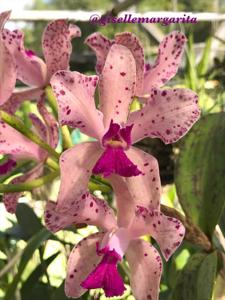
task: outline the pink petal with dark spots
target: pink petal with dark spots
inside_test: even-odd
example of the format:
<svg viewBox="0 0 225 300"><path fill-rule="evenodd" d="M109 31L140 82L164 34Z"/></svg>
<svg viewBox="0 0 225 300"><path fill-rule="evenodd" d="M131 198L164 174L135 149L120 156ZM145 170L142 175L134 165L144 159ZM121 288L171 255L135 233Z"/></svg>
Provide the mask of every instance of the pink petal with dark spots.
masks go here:
<svg viewBox="0 0 225 300"><path fill-rule="evenodd" d="M10 15L10 12L4 12L0 14L0 105L4 104L8 99L12 93L16 83L16 67L15 60L6 46L6 43L4 38L2 35L2 31L5 23L8 19Z"/></svg>
<svg viewBox="0 0 225 300"><path fill-rule="evenodd" d="M56 119L54 117L48 110L45 105L45 100L43 96L38 102L37 106L38 108L38 110L43 119L44 120L47 131L47 135L46 140L49 145L54 149L57 146L59 138L59 131Z"/></svg>
<svg viewBox="0 0 225 300"><path fill-rule="evenodd" d="M133 124L133 127L131 135L133 144L134 143L146 137L159 138L166 144L172 143L177 141L187 133L187 132L200 117L200 110L198 104L198 96L192 91L188 89L175 89L165 90L153 89L151 95L143 109L130 114L128 124Z"/></svg>
<svg viewBox="0 0 225 300"><path fill-rule="evenodd" d="M97 254L96 249L96 244L101 242L104 235L103 233L97 233L92 235L91 235L84 239L75 246L72 251L69 257L67 270L67 274L65 284L65 292L68 297L77 298L83 295L87 290L80 285L88 275L94 270L97 265L101 260L101 257Z"/></svg>
<svg viewBox="0 0 225 300"><path fill-rule="evenodd" d="M57 20L48 24L44 31L42 41L42 46L45 59L47 67L47 81L49 81L51 77L56 71L61 70L69 70L69 63L70 57L72 50L71 39L75 37L81 37L81 32L78 26L68 23L67 20Z"/></svg>
<svg viewBox="0 0 225 300"><path fill-rule="evenodd" d="M100 108L103 113L104 117L104 122L105 128L109 128L108 127L112 118L114 122L120 124L124 121L126 123L129 110L130 103L132 102L132 96L134 95L136 83L136 67L134 58L132 54L129 49L121 45L115 44L110 48L104 67L100 76L99 88L100 96ZM128 90L125 88L128 87Z"/></svg>
<svg viewBox="0 0 225 300"><path fill-rule="evenodd" d="M101 261L97 266L87 277L81 284L82 287L88 289L93 289L102 288L104 291L106 297L110 297L119 296L123 295L123 294L126 289L124 285L123 280L117 269L117 264L121 259L121 258L115 250L108 250L104 255Z"/></svg>
<svg viewBox="0 0 225 300"><path fill-rule="evenodd" d="M132 222L129 228L133 239L146 234L153 236L152 237L156 240L160 247L162 253L167 261L170 257L176 250L180 245L184 237L185 233L185 228L179 220L174 218L168 217L157 210L149 210L143 207L139 206L136 210L135 217Z"/></svg>
<svg viewBox="0 0 225 300"><path fill-rule="evenodd" d="M158 162L153 156L133 147L127 151L126 150L126 154L133 163L137 165L142 174L135 177L122 178L115 175L108 178L113 187L114 192L116 197L116 201L118 210L118 224L123 227L127 227L133 217L134 217L135 209L137 205L143 206L150 209L159 209L160 204L161 186L159 172Z"/></svg>
<svg viewBox="0 0 225 300"><path fill-rule="evenodd" d="M69 210L62 213L56 210L56 203L48 200L45 211L45 222L48 229L54 232L58 231L67 227L74 224L81 223L85 223L91 225L97 226L104 229L109 230L116 226L116 219L113 211L107 204L107 202L97 198L90 194L91 193L86 192L78 199L74 199Z"/></svg>
<svg viewBox="0 0 225 300"><path fill-rule="evenodd" d="M47 135L48 137L47 129L45 125L42 121L36 114L32 113L29 114L29 118L31 121L33 126L33 130L43 141L47 141Z"/></svg>
<svg viewBox="0 0 225 300"><path fill-rule="evenodd" d="M137 37L133 34L129 32L124 32L122 33L116 34L115 38L115 42L119 44L123 45L129 49L133 55L136 63L136 74L137 78L135 95L143 94L142 93L143 89L144 69L144 54L143 47Z"/></svg>
<svg viewBox="0 0 225 300"><path fill-rule="evenodd" d="M94 96L95 90L98 80L98 76L87 76L77 72L59 71L53 76L51 80L51 84L54 93L57 99L59 112L59 121L61 125L67 125L74 128L78 128L84 133L100 140L104 132L104 128L102 118L102 113L96 109L95 105Z"/></svg>
<svg viewBox="0 0 225 300"><path fill-rule="evenodd" d="M107 147L106 149L97 162L94 167L92 171L96 175L100 174L106 177L110 176L112 174L117 174L124 177L137 176L141 173L136 165L130 160L127 158L126 153L122 148L118 147Z"/></svg>
<svg viewBox="0 0 225 300"><path fill-rule="evenodd" d="M162 262L159 254L155 248L149 243L143 240L139 239L131 242L126 254L126 256L130 269L130 281L132 292L136 300L159 300L159 288L162 271Z"/></svg>
<svg viewBox="0 0 225 300"><path fill-rule="evenodd" d="M160 42L158 54L155 64L149 67L149 70L145 72L143 94L150 94L153 87L157 88L162 86L173 77L174 77L177 72L178 68L179 67L184 50L186 39L185 35L183 33L174 31L165 37L161 43Z"/></svg>
<svg viewBox="0 0 225 300"><path fill-rule="evenodd" d="M99 75L101 73L105 63L105 61L111 46L115 43L111 40L106 37L100 33L98 32L97 32L90 35L86 38L85 43L86 44L95 52L97 59L96 67L96 71Z"/></svg>
<svg viewBox="0 0 225 300"><path fill-rule="evenodd" d="M6 161L0 164L0 175L4 175L12 171L16 165L16 161L12 159L8 158Z"/></svg>
<svg viewBox="0 0 225 300"><path fill-rule="evenodd" d="M15 60L17 70L17 78L26 84L31 86L40 87L44 86L46 83L46 78L47 72L46 65L43 60L34 54L31 55L31 51L27 51L24 47L24 35L22 31L18 30L11 31L7 30L4 30L3 35L5 39L5 43L7 48Z"/></svg>
<svg viewBox="0 0 225 300"><path fill-rule="evenodd" d="M19 90L13 93L12 94L6 103L4 103L1 107L1 109L11 114L14 114L19 108L22 103L27 100L38 100L43 93L43 91L39 88L27 88L25 89Z"/></svg>
<svg viewBox="0 0 225 300"><path fill-rule="evenodd" d="M88 182L91 175L93 167L96 162L101 155L102 151L98 143L94 142L89 142L85 143L79 144L69 149L62 154L60 158L61 181L57 204L57 209L64 211L71 208L73 202L80 198L86 191L88 186Z"/></svg>
<svg viewBox="0 0 225 300"><path fill-rule="evenodd" d="M46 152L36 144L31 141L15 129L2 121L0 121L0 154L11 154L13 157L13 159L32 159L40 161L44 159L46 155Z"/></svg>
<svg viewBox="0 0 225 300"><path fill-rule="evenodd" d="M24 182L33 180L39 177L40 177L43 172L43 164L41 163L39 164L28 172L24 174L13 179L10 183L11 184L23 183ZM3 201L7 211L11 213L15 213L16 209L17 203L19 199L23 194L22 192L17 192L13 193L5 193L3 196Z"/></svg>

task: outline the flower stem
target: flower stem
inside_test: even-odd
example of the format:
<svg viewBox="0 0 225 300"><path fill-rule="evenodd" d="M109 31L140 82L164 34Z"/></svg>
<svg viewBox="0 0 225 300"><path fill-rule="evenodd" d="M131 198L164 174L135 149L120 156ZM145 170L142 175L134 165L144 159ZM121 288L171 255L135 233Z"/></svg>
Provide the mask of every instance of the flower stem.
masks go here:
<svg viewBox="0 0 225 300"><path fill-rule="evenodd" d="M54 170L59 170L59 165L56 161L49 157L49 159L48 157L45 163L47 164L45 165L47 165Z"/></svg>
<svg viewBox="0 0 225 300"><path fill-rule="evenodd" d="M6 123L20 132L29 139L40 146L40 147L44 149L50 154L56 158L58 159L59 158L59 154L44 141L37 135L30 130L25 127L21 120L20 120L16 117L9 114L4 111L1 110L0 113L0 118Z"/></svg>
<svg viewBox="0 0 225 300"><path fill-rule="evenodd" d="M16 184L0 184L0 193L23 192L21 191L30 191L47 183L52 181L54 179L59 175L59 171L55 171L50 173L49 174L34 180L22 183Z"/></svg>
<svg viewBox="0 0 225 300"><path fill-rule="evenodd" d="M56 119L58 119L58 113L57 102L53 92L51 86L47 86L45 89L45 94L47 98L49 104L52 109L54 116L55 114Z"/></svg>
<svg viewBox="0 0 225 300"><path fill-rule="evenodd" d="M65 125L61 127L62 137L63 145L63 149L65 150L72 147L73 145L73 144L69 130L67 126Z"/></svg>

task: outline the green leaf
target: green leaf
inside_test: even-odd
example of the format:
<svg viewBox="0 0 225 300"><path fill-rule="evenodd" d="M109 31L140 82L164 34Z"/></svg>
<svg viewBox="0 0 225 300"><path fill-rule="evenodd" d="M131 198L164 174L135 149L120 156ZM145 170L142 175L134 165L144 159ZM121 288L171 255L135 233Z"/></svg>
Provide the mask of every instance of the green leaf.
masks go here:
<svg viewBox="0 0 225 300"><path fill-rule="evenodd" d="M43 226L40 221L39 219L34 212L28 205L23 203L19 203L17 206L16 215L18 223L20 226L25 235L29 238L35 234L43 228Z"/></svg>
<svg viewBox="0 0 225 300"><path fill-rule="evenodd" d="M210 254L197 253L193 255L179 275L176 285L172 292L170 300L185 300L189 299L198 300L211 300L212 298L213 289L216 277L217 263L217 254L218 253L214 252Z"/></svg>
<svg viewBox="0 0 225 300"><path fill-rule="evenodd" d="M197 67L197 72L199 77L201 77L205 75L208 69L209 65L210 53L212 41L212 37L208 38L205 44L205 45L201 59Z"/></svg>
<svg viewBox="0 0 225 300"><path fill-rule="evenodd" d="M6 290L5 300L12 300L18 284L21 280L21 277L29 261L32 257L36 249L38 249L44 241L48 239L51 235L51 232L50 232L44 228L41 230L34 236L29 240L23 252L18 268L18 270L13 280L9 285L7 291Z"/></svg>
<svg viewBox="0 0 225 300"><path fill-rule="evenodd" d="M57 252L49 257L37 266L33 272L30 275L23 284L22 288L21 289L22 299L33 299L32 297L33 289L39 282L39 278L44 275L48 267L52 262L58 255L61 252Z"/></svg>
<svg viewBox="0 0 225 300"><path fill-rule="evenodd" d="M198 87L197 80L198 80L195 63L195 54L193 46L194 46L193 35L194 34L190 34L189 37L187 45L186 57L187 59L187 69L185 73L187 74L186 76L186 80L189 88L190 87L193 90L197 90L197 85Z"/></svg>
<svg viewBox="0 0 225 300"><path fill-rule="evenodd" d="M209 236L212 235L215 227L218 222L223 211L225 200L225 186L224 182L225 166L225 113L218 113L216 114L211 114L201 118L188 135L184 138L184 142L180 150L180 154L177 163L175 175L175 183L179 200L186 215Z"/></svg>

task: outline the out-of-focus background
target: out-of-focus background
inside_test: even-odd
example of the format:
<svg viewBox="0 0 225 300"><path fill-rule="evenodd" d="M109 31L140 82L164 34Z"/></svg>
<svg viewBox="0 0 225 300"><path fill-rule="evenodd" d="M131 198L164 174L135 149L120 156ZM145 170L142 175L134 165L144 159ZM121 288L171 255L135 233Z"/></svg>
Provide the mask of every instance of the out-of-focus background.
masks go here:
<svg viewBox="0 0 225 300"><path fill-rule="evenodd" d="M113 38L115 33L125 31L131 31L139 37L144 47L146 61L153 63L157 54L158 44L166 34L174 30L181 30L187 35L188 41L181 67L177 75L169 82L169 86L183 87L193 89L199 96L203 116L224 111L225 95L225 0L162 0L158 1L140 0L117 1L85 0L0 0L0 12L7 10L12 10L12 20L5 25L12 30L20 27L25 33L25 46L42 56L41 38L43 30L48 22L56 16L61 17L59 11L65 16L64 11L68 11L70 16L76 13L77 19L70 19L81 28L82 34L81 38L74 39L71 60L71 70L92 74L95 70L95 55L83 42L88 35L96 31L100 31L109 38ZM6 212L2 203L0 203L0 299L14 300L66 300L63 289L66 267L66 260L72 246L89 233L97 231L94 227L76 229L72 228L54 235L48 235L43 229L43 213L46 199L56 199L59 185L59 181L55 180L54 185L40 188L33 193L25 193L15 217ZM177 209L182 213L185 206L185 199L179 202L174 181L182 184L183 169L187 169L190 163L187 158L179 160L179 169L176 165L176 160L181 148L180 144L164 146L159 140L146 139L137 145L157 157L159 162L163 187L162 203ZM108 24L104 26L90 24L86 12L98 11L102 14L109 12L120 12L122 10L139 13L156 12L188 12L197 13L200 18L198 24L173 24L166 26L158 24ZM198 252L198 248L185 241L181 248L165 267L161 285L160 300L211 300L211 290L206 298L193 298L190 293L185 299L178 293L180 281L177 285L177 278L187 264L189 258ZM224 278L221 274L217 279L213 297L218 300L225 300ZM127 291L124 296L118 299L134 299L131 294L126 273L127 265L120 269L124 277L127 285ZM101 291L86 293L81 299L105 299ZM75 130L72 134L74 144L87 140L87 137ZM215 276L210 279L210 283L204 278L205 272L196 274L196 270L193 276L208 285L215 281ZM210 153L204 157L200 157L203 166L211 158ZM224 217L218 221L223 233L225 232ZM187 289L193 289L194 280L189 287L187 277L185 283ZM200 186L204 182L196 177L196 181ZM219 140L216 135L214 143L218 146ZM95 191L96 195L102 196L101 191ZM103 195L110 200L112 195ZM194 155L199 155L196 147ZM184 182L183 186L184 190L188 182ZM204 139L207 143L207 131ZM210 168L206 168L209 174L210 179ZM222 185L222 178L217 187ZM204 203L199 210L204 209ZM221 133L221 139L225 138ZM26 10L31 11L29 15ZM48 239L45 243L40 243Z"/></svg>

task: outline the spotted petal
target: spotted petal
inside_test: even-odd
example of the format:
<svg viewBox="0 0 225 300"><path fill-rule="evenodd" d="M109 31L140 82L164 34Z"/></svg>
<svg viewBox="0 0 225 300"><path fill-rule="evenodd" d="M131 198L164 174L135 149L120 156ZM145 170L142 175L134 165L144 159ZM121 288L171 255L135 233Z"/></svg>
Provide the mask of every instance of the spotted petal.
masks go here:
<svg viewBox="0 0 225 300"><path fill-rule="evenodd" d="M143 207L137 207L136 211L135 216L130 227L130 232L133 237L137 237L148 234L152 236L156 240L160 247L162 253L167 261L170 257L176 250L180 245L184 237L185 229L182 223L177 219L165 216L160 211L156 210L149 210Z"/></svg>
<svg viewBox="0 0 225 300"><path fill-rule="evenodd" d="M35 179L42 175L43 169L43 164L41 163L39 164L28 172L24 174L13 179L10 183L11 184L15 184L22 183L26 181L30 181ZM15 213L16 209L17 203L19 199L23 194L22 192L17 192L13 193L5 193L3 196L3 201L7 211L11 213Z"/></svg>
<svg viewBox="0 0 225 300"><path fill-rule="evenodd" d="M85 293L86 289L82 288L81 284L84 280L95 268L97 264L101 261L102 257L97 254L96 249L96 243L100 243L103 237L103 233L98 233L91 235L84 239L74 247L69 257L68 264L66 281L65 282L65 292L68 297L77 298Z"/></svg>
<svg viewBox="0 0 225 300"><path fill-rule="evenodd" d="M104 124L107 129L112 119L116 123L120 123L125 122L126 124L130 104L132 100L132 97L134 94L136 82L136 67L134 58L130 50L122 45L114 44L110 49L101 75L100 76L99 88L100 94L100 108L103 113L104 117Z"/></svg>
<svg viewBox="0 0 225 300"><path fill-rule="evenodd" d="M126 256L130 269L130 282L132 291L134 296L136 300L158 300L160 279L161 279L162 267L162 262L159 254L155 248L149 243L143 240L139 239L131 242L126 254Z"/></svg>
<svg viewBox="0 0 225 300"><path fill-rule="evenodd" d="M173 77L177 72L182 56L184 49L186 38L183 33L174 31L170 34L166 36L160 44L159 49L158 55L155 63L153 66L149 66L148 71L146 71L144 79L144 87L143 94L150 94L152 88L155 87L157 88L163 85Z"/></svg>
<svg viewBox="0 0 225 300"><path fill-rule="evenodd" d="M59 111L59 122L63 125L68 125L74 128L78 128L84 133L95 138L100 139L104 131L102 120L102 116L101 112L96 109L94 99L95 88L97 84L98 78L97 76L87 76L77 72L59 71L52 77L51 82L52 87L57 99Z"/></svg>
<svg viewBox="0 0 225 300"><path fill-rule="evenodd" d="M129 116L128 125L134 124L131 135L132 141L134 143L146 137L159 138L166 144L175 142L185 135L185 134L199 118L200 112L198 105L198 96L192 91L188 89L178 89L162 90L154 89L144 108L138 111L134 112Z"/></svg>
<svg viewBox="0 0 225 300"><path fill-rule="evenodd" d="M109 230L116 226L116 221L113 210L108 206L106 202L102 200L95 197L87 192L79 199L74 199L69 210L65 212L61 213L56 210L56 203L49 201L47 204L45 214L45 222L48 229L54 232L58 231L67 227L73 224L81 223L85 223L89 225L94 225L104 229Z"/></svg>
<svg viewBox="0 0 225 300"><path fill-rule="evenodd" d="M142 94L143 90L144 69L144 53L143 48L140 42L137 37L133 34L129 32L125 32L117 34L116 34L115 38L115 42L119 44L123 45L129 49L133 55L136 63L136 77L137 75L136 82L136 89L135 94L137 95Z"/></svg>
<svg viewBox="0 0 225 300"><path fill-rule="evenodd" d="M8 19L10 15L10 12L4 12L0 14L0 105L4 104L7 101L11 94L15 86L16 80L16 67L14 59L10 52L7 48L5 44L5 39L2 35L2 31L5 23Z"/></svg>
<svg viewBox="0 0 225 300"><path fill-rule="evenodd" d="M39 161L44 159L47 153L43 150L36 144L31 141L12 127L2 121L0 121L0 154L11 154L14 159L30 159L39 160Z"/></svg>
<svg viewBox="0 0 225 300"><path fill-rule="evenodd" d="M111 40L106 37L100 33L98 32L97 32L90 35L86 38L85 43L95 52L97 59L96 67L96 71L99 75L101 73L105 63L105 61L111 46L115 43Z"/></svg>
<svg viewBox="0 0 225 300"><path fill-rule="evenodd" d="M59 132L57 122L53 115L48 111L45 105L45 99L42 97L38 103L38 108L39 112L44 120L45 121L45 125L47 129L47 141L49 145L53 148L56 148L59 138Z"/></svg>
<svg viewBox="0 0 225 300"><path fill-rule="evenodd" d="M38 100L43 93L43 91L39 88L27 88L17 91L16 91L13 93L12 94L6 103L4 103L1 107L1 109L11 114L14 114L19 108L22 103L27 100Z"/></svg>
<svg viewBox="0 0 225 300"><path fill-rule="evenodd" d="M89 177L91 176L91 171L98 158L101 156L102 151L98 143L94 142L89 142L80 144L79 144L69 149L62 154L60 158L61 182L60 188L57 205L57 209L64 211L71 208L73 202L80 198L86 191L88 186Z"/></svg>
<svg viewBox="0 0 225 300"><path fill-rule="evenodd" d="M43 34L42 45L44 55L47 67L47 71L48 73L47 77L47 81L49 81L51 77L56 71L61 70L67 70L69 67L69 63L70 57L72 50L71 39L75 37L81 37L81 32L78 26L70 24L65 20L57 20L48 24Z"/></svg>
<svg viewBox="0 0 225 300"><path fill-rule="evenodd" d="M112 184L116 199L118 211L118 222L119 226L126 227L129 225L134 216L134 213L137 205L143 206L150 209L159 209L160 201L161 185L160 180L158 163L156 159L152 156L136 148L132 147L126 153L129 159L136 165L142 173L135 177L130 177L124 178L114 175L109 178L111 184Z"/></svg>
<svg viewBox="0 0 225 300"><path fill-rule="evenodd" d="M22 31L18 30L10 31L5 29L3 33L3 38L5 39L5 43L7 48L15 59L16 66L17 70L17 78L26 84L32 86L41 87L46 84L46 78L47 72L46 65L43 60L38 57L34 52L30 50L26 50L24 47L24 35Z"/></svg>

